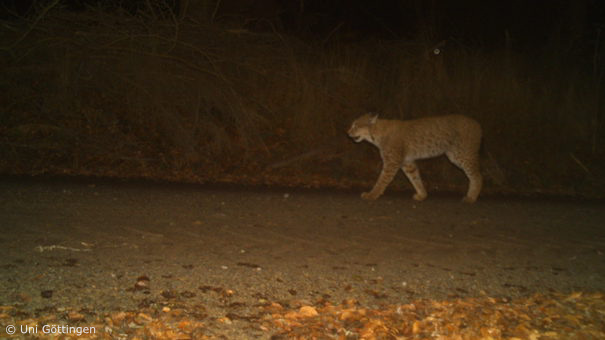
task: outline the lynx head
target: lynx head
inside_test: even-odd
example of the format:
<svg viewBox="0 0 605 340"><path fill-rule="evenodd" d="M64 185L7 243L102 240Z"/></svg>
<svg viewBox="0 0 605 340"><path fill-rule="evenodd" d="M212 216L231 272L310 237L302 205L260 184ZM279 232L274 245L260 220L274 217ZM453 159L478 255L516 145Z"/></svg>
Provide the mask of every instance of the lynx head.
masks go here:
<svg viewBox="0 0 605 340"><path fill-rule="evenodd" d="M354 121L348 131L348 135L356 141L354 142L360 142L366 140L373 143L373 138L370 132L370 128L377 122L378 115L369 114L369 113L360 117Z"/></svg>

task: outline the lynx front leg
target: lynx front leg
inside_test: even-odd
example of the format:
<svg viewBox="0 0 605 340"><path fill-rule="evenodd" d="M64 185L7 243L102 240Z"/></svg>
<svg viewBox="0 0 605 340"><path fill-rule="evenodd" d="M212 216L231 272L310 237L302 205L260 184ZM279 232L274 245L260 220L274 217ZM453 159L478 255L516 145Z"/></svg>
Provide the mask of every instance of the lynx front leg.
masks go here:
<svg viewBox="0 0 605 340"><path fill-rule="evenodd" d="M371 191L362 193L361 196L363 199L370 200L374 200L380 197L384 192L387 186L391 183L397 172L399 168L399 164L396 162L383 162L383 168L380 175Z"/></svg>
<svg viewBox="0 0 605 340"><path fill-rule="evenodd" d="M401 167L406 176L413 186L416 192L413 196L414 201L421 201L427 198L427 193L424 187L418 168L414 162L409 162L411 163L406 163Z"/></svg>

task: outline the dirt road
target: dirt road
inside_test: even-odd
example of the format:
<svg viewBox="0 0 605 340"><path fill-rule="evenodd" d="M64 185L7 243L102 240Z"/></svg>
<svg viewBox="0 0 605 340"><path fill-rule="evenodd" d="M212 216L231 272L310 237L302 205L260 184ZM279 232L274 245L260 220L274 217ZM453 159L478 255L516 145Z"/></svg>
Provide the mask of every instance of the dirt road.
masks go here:
<svg viewBox="0 0 605 340"><path fill-rule="evenodd" d="M336 302L352 298L369 307L392 303L402 303L421 298L446 299L481 295L513 297L552 290L565 291L605 291L605 203L482 197L475 205L462 204L459 196L445 196L434 193L422 204L411 200L411 193L390 193L374 202L362 201L357 192L274 189L217 188L189 185L111 182L96 180L36 180L5 178L0 181L0 306L19 306L26 318L47 311L78 310L86 316L103 311L129 310L173 301L196 308L208 320L218 320L228 314L235 320L216 332L235 337L239 334L264 337L262 330L247 328L244 316L259 301L276 301L293 304L323 299Z"/></svg>

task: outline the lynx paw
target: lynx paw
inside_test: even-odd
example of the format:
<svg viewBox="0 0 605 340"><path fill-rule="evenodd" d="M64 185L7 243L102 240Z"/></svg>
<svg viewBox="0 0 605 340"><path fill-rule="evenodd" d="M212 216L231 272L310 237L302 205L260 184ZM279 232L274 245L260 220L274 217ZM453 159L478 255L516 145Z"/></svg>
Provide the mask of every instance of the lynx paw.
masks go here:
<svg viewBox="0 0 605 340"><path fill-rule="evenodd" d="M376 200L380 195L373 194L372 192L365 192L361 194L361 198L365 200Z"/></svg>
<svg viewBox="0 0 605 340"><path fill-rule="evenodd" d="M422 201L426 199L427 197L427 195L426 194L422 195L417 193L413 195L413 199L417 201Z"/></svg>
<svg viewBox="0 0 605 340"><path fill-rule="evenodd" d="M470 204L475 203L476 199L477 198L473 198L466 196L465 196L462 201L465 203L466 203Z"/></svg>

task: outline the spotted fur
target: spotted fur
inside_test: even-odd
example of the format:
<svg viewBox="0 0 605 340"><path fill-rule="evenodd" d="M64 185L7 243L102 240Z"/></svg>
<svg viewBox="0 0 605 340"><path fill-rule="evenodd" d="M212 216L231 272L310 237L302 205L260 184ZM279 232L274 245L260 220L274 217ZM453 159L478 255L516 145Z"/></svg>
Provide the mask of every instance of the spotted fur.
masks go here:
<svg viewBox="0 0 605 340"><path fill-rule="evenodd" d="M482 131L478 122L471 118L461 115L450 115L424 118L404 121L398 120L379 119L377 115L366 114L355 120L348 131L348 135L357 142L367 141L379 148L383 163L382 170L372 190L361 195L363 199L374 200L380 197L396 175L397 171L401 169L412 184L416 192L413 196L414 200L421 201L428 197L415 161L420 159L435 157L445 154L452 163L464 171L469 181L469 187L463 202L472 203L476 201L482 188L482 177L479 164L479 152L482 135Z"/></svg>

